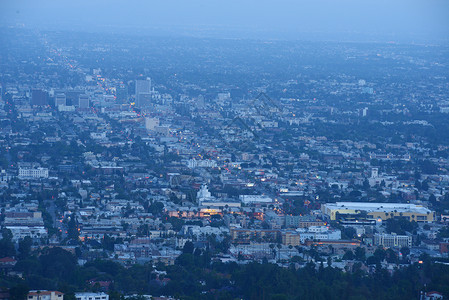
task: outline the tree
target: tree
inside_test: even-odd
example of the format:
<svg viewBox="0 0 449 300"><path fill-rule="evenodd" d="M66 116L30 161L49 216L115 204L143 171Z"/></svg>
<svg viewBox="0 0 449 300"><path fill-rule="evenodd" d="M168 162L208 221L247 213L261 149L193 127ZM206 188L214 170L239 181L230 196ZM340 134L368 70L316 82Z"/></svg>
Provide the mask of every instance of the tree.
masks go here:
<svg viewBox="0 0 449 300"><path fill-rule="evenodd" d="M2 231L2 235L3 239L11 241L13 237L12 233L10 229L4 228Z"/></svg>
<svg viewBox="0 0 449 300"><path fill-rule="evenodd" d="M406 247L402 247L400 250L400 251L404 258L408 256L410 254L410 250L409 248L405 246Z"/></svg>
<svg viewBox="0 0 449 300"><path fill-rule="evenodd" d="M354 254L351 250L347 250L343 256L343 260L353 260L354 258Z"/></svg>
<svg viewBox="0 0 449 300"><path fill-rule="evenodd" d="M16 254L15 248L13 243L12 240L12 234L10 230L8 229L3 229L2 234L3 238L0 241L0 258L10 256L15 256Z"/></svg>
<svg viewBox="0 0 449 300"><path fill-rule="evenodd" d="M395 251L390 248L385 251L385 259L386 259L388 263L397 263L398 261L398 257Z"/></svg>
<svg viewBox="0 0 449 300"><path fill-rule="evenodd" d="M363 189L366 191L370 189L370 185L368 179L365 178L364 182L363 183Z"/></svg>
<svg viewBox="0 0 449 300"><path fill-rule="evenodd" d="M30 255L32 243L32 239L28 236L24 237L26 238L20 240L19 243L19 249L18 247L19 253L19 259L24 259L28 257Z"/></svg>
<svg viewBox="0 0 449 300"><path fill-rule="evenodd" d="M437 200L434 194L432 194L429 196L429 200L428 201L433 205L435 205L437 202Z"/></svg>
<svg viewBox="0 0 449 300"><path fill-rule="evenodd" d="M342 238L345 239L352 239L356 237L356 230L352 227L345 227L342 232Z"/></svg>
<svg viewBox="0 0 449 300"><path fill-rule="evenodd" d="M377 249L376 249L373 255L373 256L375 259L377 263L379 263L383 261L385 259L386 255L386 251L384 249L380 248L379 248Z"/></svg>
<svg viewBox="0 0 449 300"><path fill-rule="evenodd" d="M392 233L393 232L402 235L406 234L406 232L412 232L418 228L418 224L414 221L410 221L403 217L399 217L401 218L391 218L386 221L386 229L388 233Z"/></svg>
<svg viewBox="0 0 449 300"><path fill-rule="evenodd" d="M75 214L72 214L68 223L68 238L71 239L78 241L79 237L79 233L76 219Z"/></svg>
<svg viewBox="0 0 449 300"><path fill-rule="evenodd" d="M28 295L29 287L25 284L21 283L11 288L9 292L10 294L10 299L13 300L21 300L26 299L27 293Z"/></svg>
<svg viewBox="0 0 449 300"><path fill-rule="evenodd" d="M194 250L194 245L191 241L187 241L184 245L183 249L183 253L188 254L193 254Z"/></svg>
<svg viewBox="0 0 449 300"><path fill-rule="evenodd" d="M148 211L154 215L161 215L163 211L164 207L164 204L162 202L156 201L149 207Z"/></svg>
<svg viewBox="0 0 449 300"><path fill-rule="evenodd" d="M39 257L42 267L42 276L49 278L58 278L62 279L67 282L70 282L74 277L77 264L75 257L69 252L57 247L54 248L46 249L43 254Z"/></svg>
<svg viewBox="0 0 449 300"><path fill-rule="evenodd" d="M366 248L358 247L355 250L355 259L359 261L365 261L366 258L365 249Z"/></svg>

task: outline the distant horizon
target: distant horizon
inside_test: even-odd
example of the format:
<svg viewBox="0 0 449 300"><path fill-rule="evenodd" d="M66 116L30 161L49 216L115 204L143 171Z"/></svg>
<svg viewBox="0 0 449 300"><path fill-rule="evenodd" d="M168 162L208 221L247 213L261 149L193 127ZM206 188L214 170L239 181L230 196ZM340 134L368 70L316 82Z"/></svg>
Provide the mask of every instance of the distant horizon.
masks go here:
<svg viewBox="0 0 449 300"><path fill-rule="evenodd" d="M0 30L5 29L15 29L29 31L35 31L53 33L62 32L84 34L104 34L109 36L118 35L128 35L136 37L148 37L178 39L200 39L223 40L273 42L307 42L340 43L373 44L392 44L405 45L428 46L449 46L449 39L431 39L405 37L397 38L384 36L368 35L358 32L342 32L330 34L323 32L312 32L290 33L286 32L282 33L271 33L262 31L258 32L231 30L213 31L209 30L195 31L188 31L185 27L183 31L163 30L159 27L132 27L128 28L109 26L104 26L103 29L61 27L57 29L53 27L46 26L38 27L29 27L23 24L7 25L0 23ZM364 35L364 39L357 39L360 35Z"/></svg>
<svg viewBox="0 0 449 300"><path fill-rule="evenodd" d="M0 26L22 26L29 29L57 31L72 30L78 32L139 33L162 36L183 36L238 39L249 38L267 40L310 40L333 41L421 43L449 44L449 1L439 0L400 0L392 2L367 0L363 2L352 0L335 1L327 0L305 1L282 0L276 4L272 1L255 1L249 0L240 2L231 0L224 4L219 1L196 0L189 2L171 0L160 3L156 1L131 0L125 3L115 0L108 1L102 0L91 1L81 0L76 2L47 0L39 1L21 0L13 1L5 0L0 3Z"/></svg>

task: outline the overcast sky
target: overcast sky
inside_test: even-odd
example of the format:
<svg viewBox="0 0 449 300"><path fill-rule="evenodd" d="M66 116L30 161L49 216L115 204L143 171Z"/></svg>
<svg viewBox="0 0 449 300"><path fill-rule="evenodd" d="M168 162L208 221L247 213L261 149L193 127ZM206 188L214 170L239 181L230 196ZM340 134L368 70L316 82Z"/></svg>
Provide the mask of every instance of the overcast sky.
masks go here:
<svg viewBox="0 0 449 300"><path fill-rule="evenodd" d="M299 38L314 34L325 37L356 36L361 39L375 36L387 39L449 39L449 0L279 0L275 1L261 0L145 0L23 0L0 0L0 23L7 24L22 23L31 28L35 27L50 29L68 28L97 31L102 30L148 28L180 34L192 33L231 37L253 33L260 37L265 35L270 38Z"/></svg>

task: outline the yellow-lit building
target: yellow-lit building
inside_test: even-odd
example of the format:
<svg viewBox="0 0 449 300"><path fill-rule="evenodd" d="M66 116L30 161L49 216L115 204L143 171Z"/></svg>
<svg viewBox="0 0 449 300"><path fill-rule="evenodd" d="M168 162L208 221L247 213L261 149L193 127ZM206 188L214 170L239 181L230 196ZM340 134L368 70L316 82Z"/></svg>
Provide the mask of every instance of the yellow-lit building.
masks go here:
<svg viewBox="0 0 449 300"><path fill-rule="evenodd" d="M282 234L282 244L285 245L297 246L300 245L300 233L296 231L292 231L288 230L290 231L283 231Z"/></svg>
<svg viewBox="0 0 449 300"><path fill-rule="evenodd" d="M411 221L426 223L432 223L435 219L435 212L434 212L423 206L413 204L391 203L375 203L353 202L338 202L336 203L328 203L322 205L321 210L324 214L328 216L330 220L337 220L339 215L348 216L356 216L365 213L368 218L377 219L384 221L391 218L400 217L404 217Z"/></svg>

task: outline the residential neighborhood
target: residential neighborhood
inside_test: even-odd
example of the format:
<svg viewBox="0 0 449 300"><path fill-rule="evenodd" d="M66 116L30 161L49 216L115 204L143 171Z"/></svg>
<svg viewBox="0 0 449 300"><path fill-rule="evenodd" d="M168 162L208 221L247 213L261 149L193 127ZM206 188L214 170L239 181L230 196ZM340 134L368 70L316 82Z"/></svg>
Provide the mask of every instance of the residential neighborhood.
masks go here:
<svg viewBox="0 0 449 300"><path fill-rule="evenodd" d="M390 276L426 265L441 269L449 263L449 147L447 57L434 58L427 48L417 45L406 47L380 44L372 48L348 44L322 45L317 55L331 61L325 51L344 55L337 60L371 64L375 71L362 77L336 63L327 67L328 76L319 76L313 71L323 65L305 60L276 78L267 73L256 73L258 67L246 64L227 66L216 51L232 57L232 47L227 43L215 45L207 39L180 41L162 47L175 58L143 66L139 63L161 55L155 47L159 40L125 42L115 36L76 35L64 39L56 32L32 34L21 28L2 28L8 53L1 62L0 113L0 284L0 299L54 300L174 299L183 295L173 268L200 266L215 274L222 290L207 277L195 274L195 295L238 295L234 277L227 277L228 268L269 264L281 269L312 273L327 268L346 274L365 274ZM209 59L198 66L206 79L196 80L188 71L188 59L175 56L184 42ZM236 42L244 57L252 57L251 48L260 47L261 55L271 62L271 50L256 40L245 44ZM436 299L449 291L447 284L435 284L439 291L422 290L426 299ZM211 64L219 71L238 72L218 82L209 69ZM310 45L278 44L306 54ZM428 70L432 77L421 78L415 66ZM290 57L281 50L278 68ZM178 75L164 73L167 68L180 70ZM83 43L83 51L72 45L72 41ZM378 60L387 60L394 68L387 68ZM398 79L404 71L409 73L405 79ZM226 268L210 270L214 264ZM241 88L242 76L248 76Z"/></svg>

